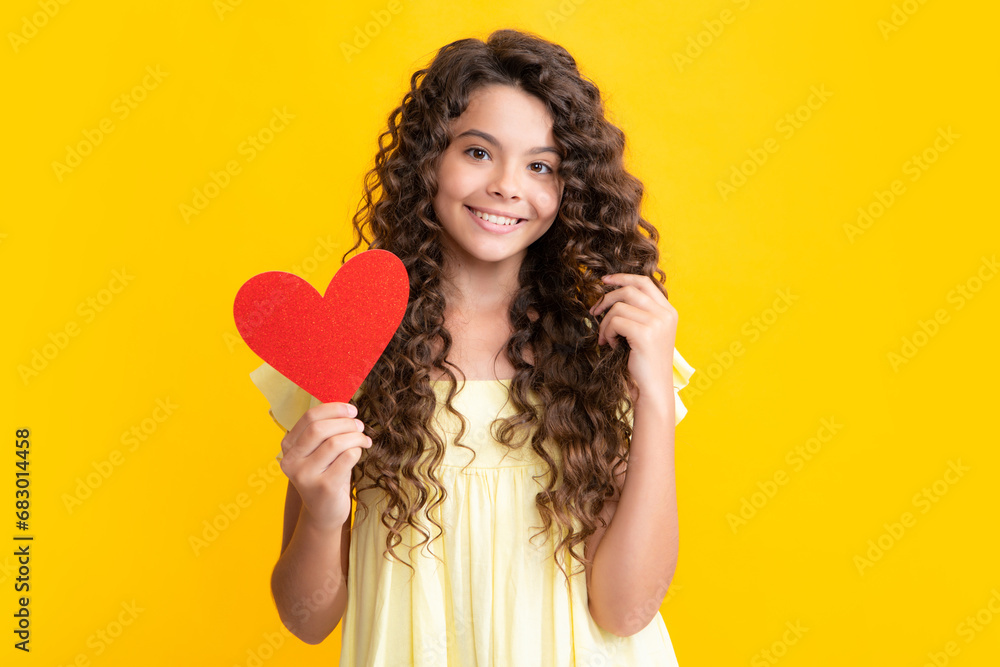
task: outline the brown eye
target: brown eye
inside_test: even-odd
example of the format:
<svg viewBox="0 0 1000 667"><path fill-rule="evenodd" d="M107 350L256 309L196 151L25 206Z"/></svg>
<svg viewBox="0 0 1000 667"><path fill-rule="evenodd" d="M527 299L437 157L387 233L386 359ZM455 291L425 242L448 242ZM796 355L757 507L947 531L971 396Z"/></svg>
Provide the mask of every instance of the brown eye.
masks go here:
<svg viewBox="0 0 1000 667"><path fill-rule="evenodd" d="M552 168L548 165L544 163L540 162L535 162L537 163L533 163L528 167L539 167L543 170L538 171L532 170L536 173L544 174L552 172Z"/></svg>

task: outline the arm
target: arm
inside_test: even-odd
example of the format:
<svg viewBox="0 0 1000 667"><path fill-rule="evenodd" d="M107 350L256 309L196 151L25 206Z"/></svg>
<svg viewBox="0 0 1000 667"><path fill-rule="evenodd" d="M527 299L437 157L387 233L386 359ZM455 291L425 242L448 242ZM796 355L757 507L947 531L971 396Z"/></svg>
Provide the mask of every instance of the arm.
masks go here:
<svg viewBox="0 0 1000 667"><path fill-rule="evenodd" d="M645 404L641 398L635 403L634 424L628 466L618 503L609 503L605 521L611 521L606 528L599 527L587 545L594 554L588 585L590 614L600 627L618 636L629 636L646 627L658 611L672 580L678 558L679 541L674 466L675 407L671 393L667 398L650 396Z"/></svg>
<svg viewBox="0 0 1000 667"><path fill-rule="evenodd" d="M674 461L674 440L676 413L673 379L673 355L678 316L662 289L647 276L631 274L613 274L601 277L605 283L619 286L603 296L590 310L593 315L606 311L599 328L598 343L616 346L619 337L625 337L630 347L628 365L634 412L633 430L627 467L617 503L606 508L608 524L601 535L594 533L592 570L588 579L589 610L594 620L602 628L619 636L635 634L648 625L658 611L675 573L679 546Z"/></svg>
<svg viewBox="0 0 1000 667"><path fill-rule="evenodd" d="M347 520L337 535L316 527L302 510L302 500L289 480L286 499L281 553L272 573L271 590L279 616L286 627L304 642L318 645L336 628L345 613L347 600L347 578L350 542L351 518Z"/></svg>

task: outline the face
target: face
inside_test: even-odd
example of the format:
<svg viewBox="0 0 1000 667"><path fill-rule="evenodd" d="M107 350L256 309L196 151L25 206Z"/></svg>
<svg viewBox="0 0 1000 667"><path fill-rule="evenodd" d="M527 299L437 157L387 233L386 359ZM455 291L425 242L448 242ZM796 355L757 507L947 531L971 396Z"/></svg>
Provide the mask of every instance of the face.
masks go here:
<svg viewBox="0 0 1000 667"><path fill-rule="evenodd" d="M557 215L563 188L556 174L560 159L553 139L551 116L541 100L509 86L491 85L472 93L466 112L453 121L452 142L440 158L438 169L438 191L433 202L437 217L444 229L443 238L447 255L466 266L502 264L507 268L519 267L529 245L546 233Z"/></svg>

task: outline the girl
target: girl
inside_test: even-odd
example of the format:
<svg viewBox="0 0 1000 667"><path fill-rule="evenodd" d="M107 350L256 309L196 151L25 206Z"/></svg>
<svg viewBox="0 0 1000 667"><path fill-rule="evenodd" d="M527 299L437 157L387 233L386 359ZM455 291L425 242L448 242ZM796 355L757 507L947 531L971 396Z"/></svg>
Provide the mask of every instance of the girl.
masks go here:
<svg viewBox="0 0 1000 667"><path fill-rule="evenodd" d="M657 230L639 215L643 185L623 168L624 134L605 118L600 94L565 49L522 31L498 30L485 41L467 38L444 46L426 69L416 72L400 106L391 113L353 222L357 243L394 252L407 267L411 290L404 322L350 403L320 403L265 364L251 374L283 431L281 468L289 478L282 550L272 576L272 592L282 622L306 643L320 643L343 619L341 666L463 666L677 665L668 632L658 611L674 573L678 548L673 456L674 428L686 411L677 394L694 371L674 349L677 313L668 301L658 263Z"/></svg>

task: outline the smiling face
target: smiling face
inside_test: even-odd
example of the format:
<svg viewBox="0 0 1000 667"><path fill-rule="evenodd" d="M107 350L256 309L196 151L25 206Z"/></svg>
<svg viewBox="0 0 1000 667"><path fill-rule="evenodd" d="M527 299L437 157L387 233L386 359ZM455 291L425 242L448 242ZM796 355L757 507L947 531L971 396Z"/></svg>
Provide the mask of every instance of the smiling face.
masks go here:
<svg viewBox="0 0 1000 667"><path fill-rule="evenodd" d="M504 273L517 270L526 254L526 249L550 228L557 215L563 187L556 174L560 159L552 135L552 119L542 100L509 86L489 85L474 92L464 113L452 122L452 143L441 156L438 166L438 191L433 201L434 210L444 230L442 237L448 259L471 270L481 270L491 264Z"/></svg>

